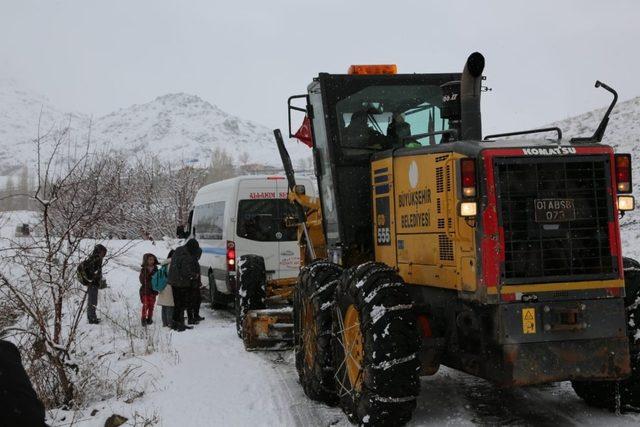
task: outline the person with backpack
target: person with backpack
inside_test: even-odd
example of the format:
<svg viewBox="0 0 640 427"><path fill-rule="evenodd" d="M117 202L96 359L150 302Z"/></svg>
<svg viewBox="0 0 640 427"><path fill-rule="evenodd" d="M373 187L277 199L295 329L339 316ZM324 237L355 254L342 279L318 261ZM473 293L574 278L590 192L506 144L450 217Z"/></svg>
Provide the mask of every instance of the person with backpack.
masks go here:
<svg viewBox="0 0 640 427"><path fill-rule="evenodd" d="M96 312L98 301L98 290L107 286L102 276L102 266L103 260L107 253L106 247L98 243L94 248L92 254L86 259L80 263L77 269L77 278L87 289L87 316L89 324L97 324L101 321L97 316Z"/></svg>
<svg viewBox="0 0 640 427"><path fill-rule="evenodd" d="M175 250L170 250L165 261L154 275L152 278L152 283L153 289L159 292L157 300L157 304L161 306L162 323L164 327L168 327L175 329L173 325L173 317L174 301L172 287L170 283L168 283L168 271L174 251ZM185 329L177 329L181 331Z"/></svg>
<svg viewBox="0 0 640 427"><path fill-rule="evenodd" d="M177 248L173 254L169 271L169 282L172 286L174 301L174 327L180 329L184 328L192 330L192 326L185 325L184 316L185 309L188 312L190 324L193 324L192 319L193 312L192 307L193 293L193 289L201 286L200 266L198 261L201 255L202 251L196 239L189 239L186 244Z"/></svg>
<svg viewBox="0 0 640 427"><path fill-rule="evenodd" d="M158 270L157 266L159 263L156 256L151 253L146 253L143 257L139 279L141 285L139 291L142 308L141 322L142 326L146 326L152 324L153 311L158 292L153 289L152 284L152 278Z"/></svg>

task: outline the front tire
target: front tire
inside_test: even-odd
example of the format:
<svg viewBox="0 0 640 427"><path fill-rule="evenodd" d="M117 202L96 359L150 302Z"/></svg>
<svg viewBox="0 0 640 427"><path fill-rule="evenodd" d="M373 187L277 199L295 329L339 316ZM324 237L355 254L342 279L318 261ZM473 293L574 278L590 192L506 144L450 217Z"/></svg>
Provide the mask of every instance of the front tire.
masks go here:
<svg viewBox="0 0 640 427"><path fill-rule="evenodd" d="M632 371L630 377L621 381L572 381L572 386L577 395L583 399L588 405L613 410L617 409L617 394L619 394L619 401L620 409L629 406L636 408L640 408L640 263L630 258L623 258L625 285L625 306L627 317L627 325L629 341L630 357Z"/></svg>
<svg viewBox="0 0 640 427"><path fill-rule="evenodd" d="M261 256L255 255L244 255L240 257L238 265L238 290L236 294L235 308L236 314L236 327L239 338L243 338L243 323L247 313L250 310L264 309L266 306L266 272L264 260Z"/></svg>
<svg viewBox="0 0 640 427"><path fill-rule="evenodd" d="M320 260L305 266L301 271L298 277L298 283L294 291L294 323L295 355L296 367L300 382L307 396L314 400L323 402L332 405L337 403L333 371L331 343L332 323L332 317L331 310L334 291L342 271L341 267L328 261Z"/></svg>
<svg viewBox="0 0 640 427"><path fill-rule="evenodd" d="M403 425L409 421L415 408L420 386L419 379L420 364L418 355L420 339L412 300L403 281L395 271L383 264L369 262L349 269L344 272L336 289L333 313L333 334L332 343L336 385L341 406L351 421L358 424L387 425Z"/></svg>

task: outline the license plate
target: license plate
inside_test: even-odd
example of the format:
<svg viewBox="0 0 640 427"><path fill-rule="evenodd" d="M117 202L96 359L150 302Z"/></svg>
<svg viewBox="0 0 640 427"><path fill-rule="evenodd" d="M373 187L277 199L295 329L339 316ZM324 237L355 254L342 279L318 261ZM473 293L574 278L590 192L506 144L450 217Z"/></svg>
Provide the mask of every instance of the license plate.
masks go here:
<svg viewBox="0 0 640 427"><path fill-rule="evenodd" d="M575 220L575 207L573 199L534 199L535 215L535 221L541 223L555 223Z"/></svg>

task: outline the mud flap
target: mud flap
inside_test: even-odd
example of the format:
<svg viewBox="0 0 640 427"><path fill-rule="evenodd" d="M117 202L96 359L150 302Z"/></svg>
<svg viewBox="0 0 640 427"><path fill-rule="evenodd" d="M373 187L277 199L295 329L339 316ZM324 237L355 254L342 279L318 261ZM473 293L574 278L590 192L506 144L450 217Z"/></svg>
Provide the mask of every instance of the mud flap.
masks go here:
<svg viewBox="0 0 640 427"><path fill-rule="evenodd" d="M286 307L273 309L250 310L244 318L242 335L244 346L247 351L261 350L280 350L292 348L293 344L293 311L292 307Z"/></svg>

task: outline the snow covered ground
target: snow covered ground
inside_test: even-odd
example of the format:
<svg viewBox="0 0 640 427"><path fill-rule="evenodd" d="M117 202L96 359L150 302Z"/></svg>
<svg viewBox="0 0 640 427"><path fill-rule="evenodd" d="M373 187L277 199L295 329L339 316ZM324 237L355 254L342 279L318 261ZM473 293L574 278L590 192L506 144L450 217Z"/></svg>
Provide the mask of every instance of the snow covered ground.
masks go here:
<svg viewBox="0 0 640 427"><path fill-rule="evenodd" d="M213 312L204 304L201 312L207 318L193 330L180 333L167 331L160 326L159 311L155 313L155 324L145 330L138 324L138 267L143 254L150 251L164 257L168 249L165 243L106 241L109 250L115 250L126 244L134 244L127 253L110 262L105 270L110 287L100 294L99 307L103 321L99 326L82 325L84 336L82 346L105 362L103 367L113 379L113 391L119 393L119 397L102 400L94 395L95 402L80 412L51 411L49 420L53 426L101 426L113 412L129 418L128 425L143 425L144 421L154 421L161 426L309 426L350 425L341 411L307 399L297 381L292 352L246 352L236 334L232 312ZM565 383L511 390L501 390L483 380L443 367L437 375L423 379L417 410L411 425L493 425L498 424L521 425L640 425L640 414L615 415L608 412L587 407L572 391L569 383ZM125 330L129 328L138 338L131 338ZM128 372L127 381L120 380Z"/></svg>
<svg viewBox="0 0 640 427"><path fill-rule="evenodd" d="M105 269L109 289L100 292L98 307L102 323L96 326L83 324L83 348L103 358L116 389L119 377L130 370L128 385L122 384L119 397L97 402L76 413L58 410L50 412L51 425L101 426L110 415L116 413L129 418L131 426L149 420L157 421L160 426L263 425L283 426L294 425L347 425L340 410L313 403L306 398L298 384L291 352L247 353L235 331L235 321L232 312L214 312L204 305L201 313L207 318L193 330L180 333L169 331L161 326L159 308L153 316L156 323L144 330L139 324L138 270L144 252L152 252L162 257L169 251L165 243L134 242L127 254L110 261ZM103 242L111 252L129 243L125 241ZM130 337L126 329L130 329L136 337Z"/></svg>
<svg viewBox="0 0 640 427"><path fill-rule="evenodd" d="M204 303L201 313L207 318L193 330L179 333L161 327L159 308L155 313L153 325L143 330L139 323L138 270L144 253L151 252L162 258L168 251L170 242L127 241L112 240L104 242L111 253L127 248L127 252L109 261L104 270L110 287L100 293L99 310L102 323L96 326L82 322L79 347L96 361L94 368L105 381L85 396L85 409L73 412L60 410L49 411L49 422L54 426L102 426L109 415L118 414L128 418L127 426L147 425L196 427L201 426L345 426L350 425L340 409L316 403L306 397L297 381L292 352L246 352L235 331L235 321L231 311L212 311ZM630 413L618 416L605 411L587 407L573 392L568 382L503 391L484 380L443 367L436 376L424 378L416 412L410 425L553 425L627 426L640 425L640 414ZM0 215L1 237L11 237L16 223L37 221L29 211ZM627 234L623 236L636 257L636 236ZM96 242L86 241L87 249Z"/></svg>

